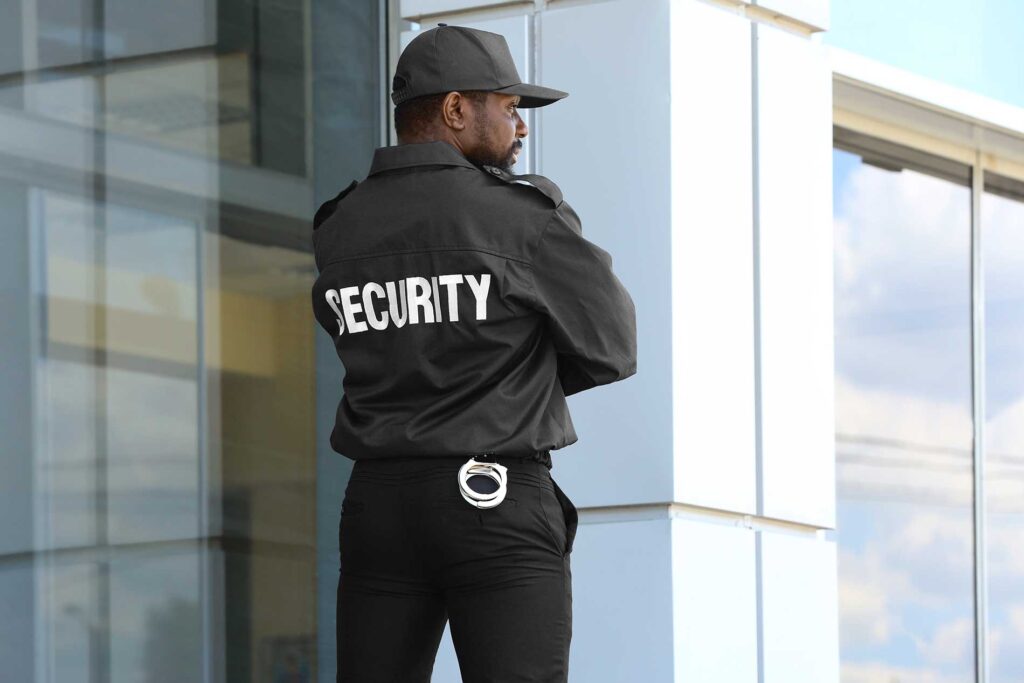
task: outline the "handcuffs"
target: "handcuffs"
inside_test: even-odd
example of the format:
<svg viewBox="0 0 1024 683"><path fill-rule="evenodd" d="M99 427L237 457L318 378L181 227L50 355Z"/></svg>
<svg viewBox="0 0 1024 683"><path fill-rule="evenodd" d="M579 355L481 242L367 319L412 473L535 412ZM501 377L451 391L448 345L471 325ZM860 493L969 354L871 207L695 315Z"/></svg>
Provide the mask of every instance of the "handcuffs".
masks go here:
<svg viewBox="0 0 1024 683"><path fill-rule="evenodd" d="M460 469L458 475L459 489L462 496L468 503L480 509L486 509L496 507L504 500L507 490L507 467L495 462L481 462L476 460L474 455ZM488 493L482 493L474 490L468 484L469 477L478 475L487 476L494 480L498 485L498 490ZM483 454L484 457L493 454Z"/></svg>

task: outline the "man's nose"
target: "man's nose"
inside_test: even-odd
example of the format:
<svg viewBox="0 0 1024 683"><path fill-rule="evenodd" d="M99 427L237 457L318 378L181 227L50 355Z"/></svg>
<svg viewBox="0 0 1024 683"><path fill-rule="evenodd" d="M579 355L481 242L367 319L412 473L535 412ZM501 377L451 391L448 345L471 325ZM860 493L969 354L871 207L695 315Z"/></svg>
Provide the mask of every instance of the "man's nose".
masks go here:
<svg viewBox="0 0 1024 683"><path fill-rule="evenodd" d="M517 136L524 137L528 135L529 130L527 125L522 117L521 117L518 112L516 114L518 123L517 124Z"/></svg>

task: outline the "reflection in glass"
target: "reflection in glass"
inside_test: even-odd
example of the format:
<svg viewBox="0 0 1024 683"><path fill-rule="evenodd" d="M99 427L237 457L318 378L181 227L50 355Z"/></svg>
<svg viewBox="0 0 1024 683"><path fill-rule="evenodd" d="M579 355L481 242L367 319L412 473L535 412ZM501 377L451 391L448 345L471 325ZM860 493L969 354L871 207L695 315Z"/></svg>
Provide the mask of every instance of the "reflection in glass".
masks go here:
<svg viewBox="0 0 1024 683"><path fill-rule="evenodd" d="M380 41L376 3L138 3L106 2L7 3L0 33L0 208L5 239L0 255L0 309L6 325L0 339L0 435L0 680L4 683L204 683L276 681L292 670L305 681L333 680L333 668L319 665L317 613L334 615L333 595L317 591L317 459L316 350L309 295L315 273L308 232L314 197L349 179L380 135ZM327 160L314 183L314 128L332 133L319 141ZM338 498L322 508L327 537L336 534Z"/></svg>
<svg viewBox="0 0 1024 683"><path fill-rule="evenodd" d="M1015 683L1024 680L1024 184L996 176L986 176L986 187L981 200L981 215L985 302L985 450L986 554L988 586L988 650L991 683Z"/></svg>
<svg viewBox="0 0 1024 683"><path fill-rule="evenodd" d="M37 190L38 215L45 299L46 357L40 390L47 411L40 423L45 432L39 482L49 482L50 546L97 543L101 537L115 543L194 537L198 529L199 473L197 455L197 364L196 225L153 212L107 204L102 227L86 199L46 190ZM106 520L96 520L101 492ZM99 468L94 468L98 449L106 454ZM109 358L106 367L96 364L100 353ZM100 415L118 416L101 426Z"/></svg>
<svg viewBox="0 0 1024 683"><path fill-rule="evenodd" d="M971 361L970 340L970 192L967 186L910 168L893 171L893 164L870 165L858 154L838 149L834 151L836 431L841 680L847 683L878 681L949 683L974 680Z"/></svg>

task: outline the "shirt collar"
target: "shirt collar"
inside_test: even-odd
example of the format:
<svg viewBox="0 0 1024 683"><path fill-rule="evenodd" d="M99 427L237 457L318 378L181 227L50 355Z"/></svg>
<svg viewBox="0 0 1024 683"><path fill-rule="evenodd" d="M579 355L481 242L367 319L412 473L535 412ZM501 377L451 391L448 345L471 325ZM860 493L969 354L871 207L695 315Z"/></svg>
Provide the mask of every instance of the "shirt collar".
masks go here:
<svg viewBox="0 0 1024 683"><path fill-rule="evenodd" d="M452 165L480 169L471 162L452 144L443 140L438 140L420 143L410 143L394 146L376 147L368 176L384 171L399 168L427 165Z"/></svg>

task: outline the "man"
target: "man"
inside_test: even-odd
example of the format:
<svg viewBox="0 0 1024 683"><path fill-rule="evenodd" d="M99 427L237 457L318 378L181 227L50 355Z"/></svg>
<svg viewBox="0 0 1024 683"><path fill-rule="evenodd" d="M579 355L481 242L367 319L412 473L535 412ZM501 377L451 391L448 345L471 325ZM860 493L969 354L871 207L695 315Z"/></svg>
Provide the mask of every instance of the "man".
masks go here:
<svg viewBox="0 0 1024 683"><path fill-rule="evenodd" d="M367 179L354 182L315 212L313 242L319 275L311 291L316 320L332 337L347 374L330 441L333 450L355 461L343 504L339 533L341 563L337 607L338 682L428 682L445 623L449 622L463 681L567 681L572 618L570 558L578 520L576 508L550 475L550 452L577 441L565 397L636 373L635 304L613 271L609 254L583 237L578 216L547 177L510 173L528 130L517 109L550 105L568 93L521 82L503 35L441 24L416 36L399 58L392 92L399 145L376 149Z"/></svg>

